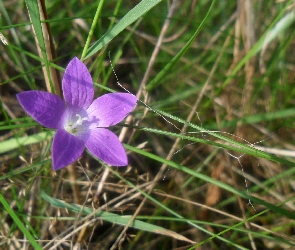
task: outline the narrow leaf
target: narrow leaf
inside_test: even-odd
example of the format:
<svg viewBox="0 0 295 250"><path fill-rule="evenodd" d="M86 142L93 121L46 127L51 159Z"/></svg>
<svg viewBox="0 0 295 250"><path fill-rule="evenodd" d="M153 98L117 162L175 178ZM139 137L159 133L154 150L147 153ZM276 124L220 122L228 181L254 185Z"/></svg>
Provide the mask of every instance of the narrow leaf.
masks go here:
<svg viewBox="0 0 295 250"><path fill-rule="evenodd" d="M86 59L93 55L107 44L115 37L127 27L130 25L142 16L148 11L156 5L162 1L163 0L143 0L139 3L124 16L113 28L106 33L88 49L86 56L84 59Z"/></svg>
<svg viewBox="0 0 295 250"><path fill-rule="evenodd" d="M188 41L183 47L161 71L157 74L155 78L146 85L146 90L150 91L160 84L160 81L171 69L180 59L189 48L194 41L197 36L203 27L207 20L214 6L217 1L215 0L213 0L210 6L208 11L207 11L206 15L197 29Z"/></svg>
<svg viewBox="0 0 295 250"><path fill-rule="evenodd" d="M82 213L85 215L93 214L93 216L97 216L102 220L121 225L125 226L129 224L129 223L133 216L122 216L112 213L99 210L95 211L94 209L88 207L84 207L76 204L70 204L58 199L49 196L43 191L41 191L42 198L49 202L53 206L68 210L73 212ZM158 226L144 222L134 219L130 225L130 227L149 232L154 233L165 235L180 240L192 243L196 243L190 240L185 237L174 232Z"/></svg>
<svg viewBox="0 0 295 250"><path fill-rule="evenodd" d="M128 145L124 145L128 150L132 150L134 152L144 155L149 158L154 159L160 162L168 165L174 168L182 171L188 174L204 181L208 183L212 183L217 186L221 188L239 196L245 199L247 199L264 206L270 210L294 220L295 218L295 214L293 211L289 211L283 208L279 207L279 205L274 205L263 200L240 191L231 186L228 185L203 174L197 172L191 169L176 163L175 162L164 159L163 158L153 154Z"/></svg>
<svg viewBox="0 0 295 250"><path fill-rule="evenodd" d="M54 132L52 131L48 131L46 132L42 132L38 134L18 138L14 138L6 140L2 142L0 142L0 154L3 153L7 152L14 149L18 148L18 147L32 144L44 141L45 140L51 139L54 134Z"/></svg>
<svg viewBox="0 0 295 250"><path fill-rule="evenodd" d="M34 238L24 225L16 214L11 208L10 206L2 195L0 193L0 201L2 204L4 208L8 213L14 221L17 226L22 232L26 237L27 239L30 243L33 248L39 250L39 249L41 250L42 249L40 245L36 242Z"/></svg>

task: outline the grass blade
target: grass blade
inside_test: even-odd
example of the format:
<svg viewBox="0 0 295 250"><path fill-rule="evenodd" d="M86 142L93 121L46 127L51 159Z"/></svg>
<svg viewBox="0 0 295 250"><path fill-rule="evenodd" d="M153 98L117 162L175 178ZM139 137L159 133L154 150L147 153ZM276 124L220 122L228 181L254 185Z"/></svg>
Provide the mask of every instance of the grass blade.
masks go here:
<svg viewBox="0 0 295 250"><path fill-rule="evenodd" d="M46 132L42 132L38 134L35 134L30 136L26 136L18 138L14 138L10 139L0 142L0 153L4 153L17 148L21 146L29 145L32 144L44 141L49 139L53 136L54 132L52 131L48 131Z"/></svg>
<svg viewBox="0 0 295 250"><path fill-rule="evenodd" d="M84 207L76 204L69 204L63 201L49 196L43 191L41 193L42 198L49 202L52 205L63 209L67 209L70 211L80 213L81 211L84 215L88 215L92 214L96 217L98 217L102 220L113 223L125 226L129 223L133 216L122 216L112 213L98 210L98 211L88 207ZM138 220L133 220L129 226L136 229L163 235L169 236L179 240L186 241L191 243L195 243L194 242L181 235L177 234L174 232L158 226Z"/></svg>
<svg viewBox="0 0 295 250"><path fill-rule="evenodd" d="M84 59L86 59L93 55L107 44L115 37L127 27L130 25L142 16L148 11L156 5L162 1L160 0L143 0L139 3L124 16L113 28L106 33L88 49L87 53Z"/></svg>
<svg viewBox="0 0 295 250"><path fill-rule="evenodd" d="M42 250L41 246L36 242L34 238L31 234L26 228L19 218L15 213L10 207L6 200L5 199L2 195L1 193L0 196L0 201L4 207L6 211L7 211L18 227L26 237L30 243L33 248L39 250Z"/></svg>

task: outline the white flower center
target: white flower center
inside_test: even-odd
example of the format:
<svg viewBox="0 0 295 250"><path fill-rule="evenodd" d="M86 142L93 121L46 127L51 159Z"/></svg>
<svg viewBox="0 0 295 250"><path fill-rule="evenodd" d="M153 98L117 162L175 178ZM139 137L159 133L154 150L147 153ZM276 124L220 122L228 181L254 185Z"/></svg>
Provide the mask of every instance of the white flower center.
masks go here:
<svg viewBox="0 0 295 250"><path fill-rule="evenodd" d="M68 123L65 128L67 132L72 133L70 134L75 134L79 129L80 125L81 127L84 121L88 121L90 120L86 117L85 117L81 118L83 117L79 114L74 115L77 117L77 118Z"/></svg>

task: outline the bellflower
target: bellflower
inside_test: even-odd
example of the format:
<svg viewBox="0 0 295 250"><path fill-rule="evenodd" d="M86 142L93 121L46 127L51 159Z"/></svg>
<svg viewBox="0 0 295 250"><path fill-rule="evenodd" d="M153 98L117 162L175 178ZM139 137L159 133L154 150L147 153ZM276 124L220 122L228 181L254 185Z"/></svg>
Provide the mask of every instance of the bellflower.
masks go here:
<svg viewBox="0 0 295 250"><path fill-rule="evenodd" d="M128 162L126 153L121 143L116 135L106 128L120 122L132 111L136 104L137 99L134 95L126 93L111 93L103 95L93 101L94 93L94 88L91 76L87 68L78 58L73 58L67 66L62 82L62 89L65 102L59 97L51 93L40 91L27 91L17 94L18 100L23 108L32 118L45 127L57 130L53 139L52 148L52 166L54 170L60 169L76 161L82 154L84 150L84 146L96 157L110 165L117 166L126 166Z"/></svg>

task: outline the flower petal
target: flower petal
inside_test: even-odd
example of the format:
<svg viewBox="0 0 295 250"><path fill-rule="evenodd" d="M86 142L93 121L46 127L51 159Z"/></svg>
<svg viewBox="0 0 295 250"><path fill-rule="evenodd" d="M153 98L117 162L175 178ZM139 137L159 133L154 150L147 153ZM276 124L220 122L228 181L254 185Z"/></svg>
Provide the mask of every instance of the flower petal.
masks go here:
<svg viewBox="0 0 295 250"><path fill-rule="evenodd" d="M75 57L71 60L66 69L62 82L62 86L64 98L68 107L77 110L83 109L81 108L87 109L91 103L93 99L94 93L94 88L91 76L87 68L79 59Z"/></svg>
<svg viewBox="0 0 295 250"><path fill-rule="evenodd" d="M82 154L84 149L84 145L83 141L79 138L69 133L62 129L58 129L56 133L53 140L52 147L52 164L53 170L57 170L63 168L76 161Z"/></svg>
<svg viewBox="0 0 295 250"><path fill-rule="evenodd" d="M96 129L89 130L80 137L84 142L86 147L92 154L106 163L110 165L117 166L124 166L128 165L128 162L126 152L118 138L115 134L107 129L101 128L94 128Z"/></svg>
<svg viewBox="0 0 295 250"><path fill-rule="evenodd" d="M90 123L92 123L89 128L98 127L108 127L116 124L123 120L133 109L135 107L137 100L136 96L126 93L109 93L111 94L106 94L94 100L87 110L88 118Z"/></svg>
<svg viewBox="0 0 295 250"><path fill-rule="evenodd" d="M53 128L57 129L62 127L64 122L64 115L66 107L62 99L55 95L47 92L39 91L31 90L33 91L27 91L17 94L17 98L24 110L34 119L39 123L44 126L49 128Z"/></svg>

